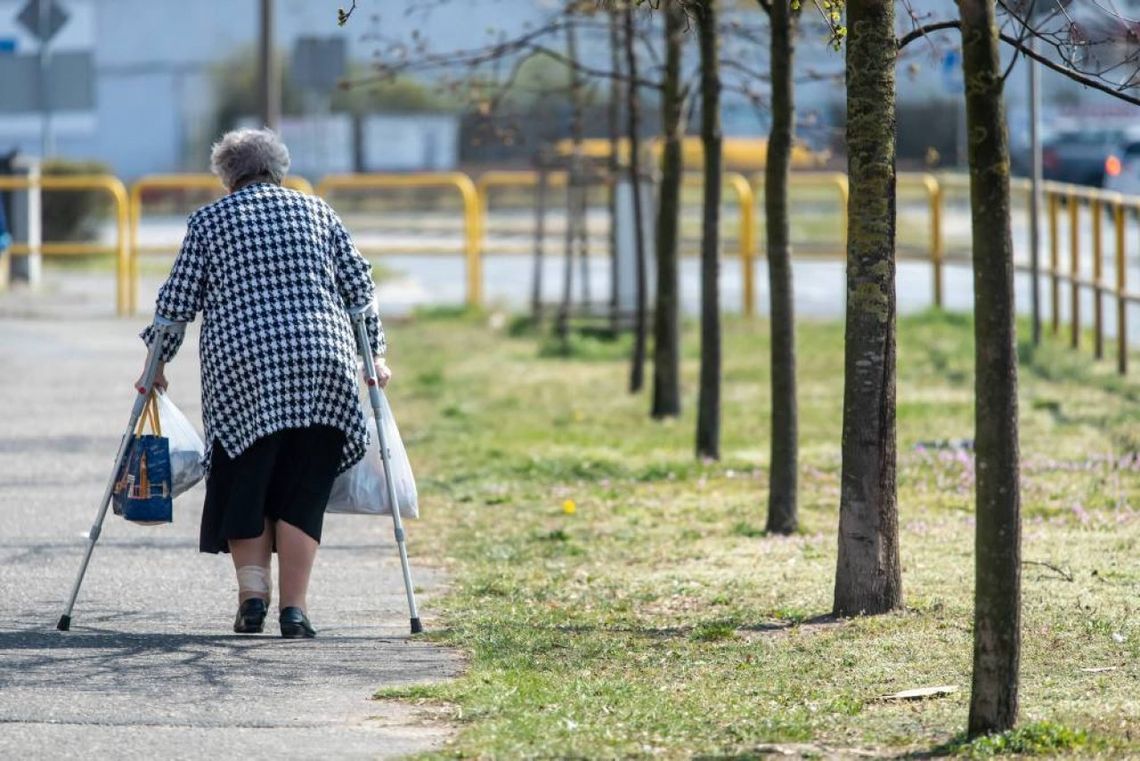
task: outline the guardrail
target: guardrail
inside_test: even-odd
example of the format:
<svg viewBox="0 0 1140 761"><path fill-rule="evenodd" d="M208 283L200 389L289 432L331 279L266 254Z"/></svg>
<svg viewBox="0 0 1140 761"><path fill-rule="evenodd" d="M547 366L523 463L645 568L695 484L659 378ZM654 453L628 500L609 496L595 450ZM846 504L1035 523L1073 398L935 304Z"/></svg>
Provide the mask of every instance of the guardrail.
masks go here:
<svg viewBox="0 0 1140 761"><path fill-rule="evenodd" d="M116 311L121 316L130 313L129 293L131 280L130 275L128 238L129 210L127 191L122 182L116 177L109 175L42 175L38 177L18 176L0 176L0 190L29 190L38 188L42 191L104 191L110 195L115 206L116 240L113 247L97 243L83 242L59 242L43 241L39 247L40 253L45 256L82 255L98 254L111 250L116 253ZM12 256L26 256L33 252L27 243L14 243L8 253ZM7 272L7 260L1 263Z"/></svg>
<svg viewBox="0 0 1140 761"><path fill-rule="evenodd" d="M738 255L741 259L742 273L742 301L746 316L752 316L755 308L754 262L756 253L755 240L755 205L753 189L742 173L724 172L723 184L735 194L740 213L738 233ZM485 252L487 248L486 234L490 189L524 189L539 188L539 172L529 170L503 171L494 170L483 173L475 182L479 201L479 213L482 220L480 250ZM548 172L546 177L547 187L565 187L568 180L567 173L563 171ZM685 185L691 187L700 185L704 182L700 175L686 174L683 179Z"/></svg>
<svg viewBox="0 0 1140 761"><path fill-rule="evenodd" d="M1110 294L1115 301L1116 321L1116 356L1118 373L1125 374L1128 368L1128 334L1127 311L1129 304L1140 302L1140 294L1128 290L1127 261L1128 219L1140 215L1140 199L1084 187L1050 182L1044 185L1045 206L1048 220L1049 266L1040 273L1048 278L1051 309L1050 327L1055 336L1061 332L1061 290L1066 284L1069 289L1070 344L1073 349L1080 349L1082 326L1081 295L1086 291L1091 294L1092 308L1094 355L1099 360L1105 356L1104 294ZM1081 238L1082 209L1087 209L1091 228L1091 277L1084 274ZM1112 258L1113 281L1111 285L1105 281L1106 258L1103 237L1103 220L1110 216L1114 235ZM1067 270L1062 269L1060 223L1062 206L1068 218L1069 257Z"/></svg>
<svg viewBox="0 0 1140 761"><path fill-rule="evenodd" d="M458 191L464 208L464 251L467 285L467 300L470 305L480 305L482 301L483 283L481 249L481 208L476 186L466 174L455 172L442 172L401 175L391 174L371 174L333 175L323 178L317 185L317 195L327 198L331 191L340 190L393 189L410 188L453 188Z"/></svg>
<svg viewBox="0 0 1140 761"><path fill-rule="evenodd" d="M1038 271L1046 284L1051 332L1061 334L1063 315L1067 311L1071 347L1079 349L1084 329L1092 328L1094 356L1103 358L1110 323L1105 316L1105 296L1114 300L1117 366L1121 374L1128 370L1128 306L1140 302L1140 293L1129 291L1127 245L1130 221L1140 216L1140 199L1080 186L1047 182L1042 186L1046 254ZM38 178L0 176L0 190L99 191L108 193L113 200L116 236L114 243L47 241L39 247L44 256L82 255L112 251L116 254L116 311L122 316L136 310L140 254L174 250L178 246L140 246L139 237L145 193L155 190L207 190L219 196L224 192L215 176L204 174L150 176L139 179L129 189L111 175L49 175ZM537 172L486 172L475 181L463 173L335 175L322 179L315 189L302 178L288 178L287 186L324 196L346 190L433 188L457 192L463 208L463 240L460 248L466 266L467 303L478 306L483 300L482 258L488 246L485 236L490 193L497 188L536 188ZM943 218L949 205L969 197L967 176L899 173L898 188L921 192L929 210L928 228L921 237L925 245L900 247L899 256L924 260L931 264L933 304L944 306L944 268L950 264L970 266L963 236L957 234L952 256L947 257ZM752 315L755 308L754 262L762 252L756 239L757 197L762 191L762 177L729 173L724 178L739 208L738 253L741 259L744 314ZM792 193L813 189L835 189L838 240L824 245L819 253L841 259L845 254L848 189L846 176L840 173L794 173L791 178ZM1028 198L1029 182L1015 179L1010 185L1016 196ZM554 171L546 177L552 188L566 184L566 174ZM28 242L18 242L9 249L12 256L29 255ZM1104 243L1105 222L1114 235L1111 253ZM1091 326L1085 324L1084 306L1091 297ZM700 176L685 176L685 186L700 185ZM1019 261L1016 268L1023 273L1029 268Z"/></svg>

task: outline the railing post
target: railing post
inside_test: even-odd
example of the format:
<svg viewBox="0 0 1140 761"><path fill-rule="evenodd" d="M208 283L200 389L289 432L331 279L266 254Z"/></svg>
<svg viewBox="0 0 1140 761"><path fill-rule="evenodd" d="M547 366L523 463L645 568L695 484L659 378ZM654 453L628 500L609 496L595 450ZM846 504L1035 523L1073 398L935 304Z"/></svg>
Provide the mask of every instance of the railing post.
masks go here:
<svg viewBox="0 0 1140 761"><path fill-rule="evenodd" d="M1127 280L1125 240L1126 232L1126 224L1125 209L1122 200L1118 198L1114 203L1115 243L1115 281L1117 317L1117 346L1118 372L1123 375L1127 373L1128 363L1127 314Z"/></svg>
<svg viewBox="0 0 1140 761"><path fill-rule="evenodd" d="M1070 249L1071 318L1071 346L1075 349L1079 348L1080 338L1080 261L1079 200L1075 194L1070 193L1068 197L1069 201Z"/></svg>
<svg viewBox="0 0 1140 761"><path fill-rule="evenodd" d="M1090 205L1093 222L1093 285L1094 351L1096 359L1103 359L1104 349L1103 328L1102 291L1103 287L1102 236L1102 224L1101 216L1103 212L1101 199L1094 199Z"/></svg>
<svg viewBox="0 0 1140 761"><path fill-rule="evenodd" d="M467 175L455 173L451 179L462 196L465 214L465 249L467 284L467 301L469 306L480 308L483 304L482 241L482 207L476 187Z"/></svg>
<svg viewBox="0 0 1140 761"><path fill-rule="evenodd" d="M1058 336L1060 329L1060 294L1059 253L1060 249L1059 232L1059 213L1060 199L1056 193L1047 191L1050 240L1050 285L1051 307L1051 331L1054 336Z"/></svg>
<svg viewBox="0 0 1140 761"><path fill-rule="evenodd" d="M130 190L129 209L128 213L130 230L129 235L129 248L127 274L128 285L127 294L127 314L132 316L136 313L139 287L139 269L138 265L139 249L139 229L141 221L142 193L142 185L146 178L134 182Z"/></svg>
<svg viewBox="0 0 1140 761"><path fill-rule="evenodd" d="M755 202L751 186L745 176L735 173L725 173L725 179L736 192L740 213L739 233L740 263L742 274L742 313L747 318L753 318L755 313L754 230Z"/></svg>
<svg viewBox="0 0 1140 761"><path fill-rule="evenodd" d="M940 184L936 178L928 174L923 176L923 182L928 194L930 221L930 252L932 269L934 306L940 309L944 306L943 283L943 260L944 256L942 234L942 196Z"/></svg>

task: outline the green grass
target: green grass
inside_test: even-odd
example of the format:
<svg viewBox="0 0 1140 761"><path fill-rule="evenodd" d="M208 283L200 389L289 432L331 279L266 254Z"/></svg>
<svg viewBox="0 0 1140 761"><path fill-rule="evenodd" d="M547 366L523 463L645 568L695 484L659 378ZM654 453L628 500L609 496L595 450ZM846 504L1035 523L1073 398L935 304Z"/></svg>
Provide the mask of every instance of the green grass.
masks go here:
<svg viewBox="0 0 1140 761"><path fill-rule="evenodd" d="M801 533L788 538L764 533L769 423L767 325L729 319L725 329L723 459L703 464L693 457L698 340L694 324L686 326L683 347L684 415L677 421L651 422L648 396L626 393L628 342L576 338L563 358L544 334L492 314L424 314L390 328L394 404L419 479L424 518L408 528L414 564L441 564L451 573L448 593L425 606L433 640L468 654L466 675L445 685L384 689L380 695L449 705L459 733L441 756L480 757L699 755L756 756L775 743L810 757L857 749L879 755L1030 753L1113 758L1140 754L1140 521L1135 507L1140 499L1140 385L1056 344L1022 352L1023 637L1020 729L993 739L964 742L970 681L974 465L967 450L953 444L973 437L972 325L968 317L930 313L900 321L898 363L899 506L906 609L892 615L843 621L829 619L836 548L842 402L842 324L804 322L798 330ZM957 685L957 693L920 702L882 701L883 694L932 685Z"/></svg>

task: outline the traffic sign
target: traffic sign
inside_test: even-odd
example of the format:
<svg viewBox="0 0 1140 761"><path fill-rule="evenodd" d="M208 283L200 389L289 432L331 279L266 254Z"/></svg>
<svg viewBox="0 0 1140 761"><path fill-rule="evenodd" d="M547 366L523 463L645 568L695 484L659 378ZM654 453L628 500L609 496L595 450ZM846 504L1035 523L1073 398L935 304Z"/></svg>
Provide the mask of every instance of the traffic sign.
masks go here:
<svg viewBox="0 0 1140 761"><path fill-rule="evenodd" d="M66 23L70 17L65 9L53 0L29 0L17 17L18 22L34 37L42 43L50 41ZM43 4L47 7L40 11Z"/></svg>

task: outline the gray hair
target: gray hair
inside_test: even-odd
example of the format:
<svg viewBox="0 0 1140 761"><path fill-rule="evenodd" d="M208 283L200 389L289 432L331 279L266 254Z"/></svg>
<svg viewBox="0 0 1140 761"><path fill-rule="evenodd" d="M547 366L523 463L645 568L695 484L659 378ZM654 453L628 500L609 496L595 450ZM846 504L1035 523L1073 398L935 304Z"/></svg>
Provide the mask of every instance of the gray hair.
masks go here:
<svg viewBox="0 0 1140 761"><path fill-rule="evenodd" d="M288 150L277 134L269 129L239 129L224 134L220 140L213 145L211 153L211 169L229 190L241 183L256 179L264 179L280 185L290 167L290 158Z"/></svg>

